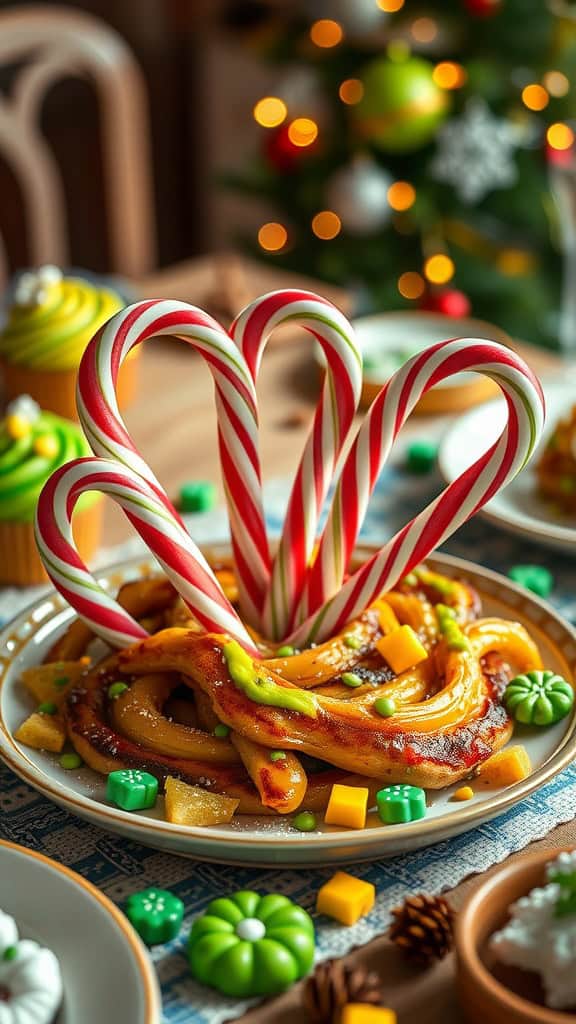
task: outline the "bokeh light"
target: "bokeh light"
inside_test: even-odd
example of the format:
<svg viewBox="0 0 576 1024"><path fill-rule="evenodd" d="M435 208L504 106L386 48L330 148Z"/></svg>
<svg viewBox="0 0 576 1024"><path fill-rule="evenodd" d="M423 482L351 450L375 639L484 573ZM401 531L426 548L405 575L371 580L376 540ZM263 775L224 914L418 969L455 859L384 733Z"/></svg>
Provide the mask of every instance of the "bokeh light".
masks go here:
<svg viewBox="0 0 576 1024"><path fill-rule="evenodd" d="M454 263L451 258L444 254L438 253L428 258L424 265L424 273L426 277L431 283L440 285L445 284L453 277L455 270Z"/></svg>
<svg viewBox="0 0 576 1024"><path fill-rule="evenodd" d="M412 24L410 29L413 39L420 43L429 43L433 41L437 35L438 29L437 23L431 18L427 17L418 17Z"/></svg>
<svg viewBox="0 0 576 1024"><path fill-rule="evenodd" d="M269 128L276 127L283 123L287 115L287 107L283 100L277 97L267 96L258 101L254 107L253 114L257 123L264 127Z"/></svg>
<svg viewBox="0 0 576 1024"><path fill-rule="evenodd" d="M293 145L300 147L306 147L314 143L318 135L318 125L312 119L301 117L291 122L288 128L288 136Z"/></svg>
<svg viewBox="0 0 576 1024"><path fill-rule="evenodd" d="M377 6L383 11L387 13L395 13L403 8L405 0L377 0Z"/></svg>
<svg viewBox="0 0 576 1024"><path fill-rule="evenodd" d="M312 228L313 232L319 239L326 240L330 240L336 237L339 233L341 229L341 220L335 212L328 210L320 212L313 217L312 222Z"/></svg>
<svg viewBox="0 0 576 1024"><path fill-rule="evenodd" d="M546 137L550 147L557 150L567 150L574 144L574 133L570 126L562 122L556 122L549 126Z"/></svg>
<svg viewBox="0 0 576 1024"><path fill-rule="evenodd" d="M321 19L313 23L310 29L310 38L315 45L321 48L330 48L336 46L342 41L344 33L341 26L338 22L331 19Z"/></svg>
<svg viewBox="0 0 576 1024"><path fill-rule="evenodd" d="M433 78L436 84L441 88L450 90L462 87L465 83L468 75L462 65L448 61L437 64L433 72Z"/></svg>
<svg viewBox="0 0 576 1024"><path fill-rule="evenodd" d="M258 232L258 241L262 249L269 252L275 252L281 250L286 244L288 237L288 233L286 229L282 224L275 222L269 222L262 225Z"/></svg>
<svg viewBox="0 0 576 1024"><path fill-rule="evenodd" d="M511 248L505 248L497 255L497 265L499 270L507 276L514 277L526 275L533 271L535 262L532 254L526 250Z"/></svg>
<svg viewBox="0 0 576 1024"><path fill-rule="evenodd" d="M342 102L348 105L353 105L359 103L363 97L364 93L364 87L361 81L355 78L350 78L342 82L339 88L339 96Z"/></svg>
<svg viewBox="0 0 576 1024"><path fill-rule="evenodd" d="M393 210L401 212L407 210L414 204L416 197L416 193L414 187L409 183L405 181L395 181L389 188L387 194L388 201Z"/></svg>
<svg viewBox="0 0 576 1024"><path fill-rule="evenodd" d="M405 272L399 278L397 283L398 291L404 298L412 300L420 298L423 294L425 290L425 282L420 274L416 272Z"/></svg>
<svg viewBox="0 0 576 1024"><path fill-rule="evenodd" d="M550 94L554 97L562 97L566 95L570 88L570 82L568 78L563 72L552 70L545 73L543 77L543 84Z"/></svg>
<svg viewBox="0 0 576 1024"><path fill-rule="evenodd" d="M526 86L522 91L522 101L528 109L535 111L541 111L549 104L549 97L548 93L544 87L536 83L533 83Z"/></svg>

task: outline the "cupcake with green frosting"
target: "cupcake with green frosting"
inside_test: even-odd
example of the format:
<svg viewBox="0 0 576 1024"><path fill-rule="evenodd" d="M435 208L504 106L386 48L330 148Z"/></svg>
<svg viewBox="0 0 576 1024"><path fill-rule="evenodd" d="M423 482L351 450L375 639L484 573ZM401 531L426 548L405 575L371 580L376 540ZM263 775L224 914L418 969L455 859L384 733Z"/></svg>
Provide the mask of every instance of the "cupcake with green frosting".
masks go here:
<svg viewBox="0 0 576 1024"><path fill-rule="evenodd" d="M27 585L44 581L46 577L36 546L34 536L34 516L39 495L46 481L54 471L71 460L92 454L79 426L52 413L42 411L37 403L27 394L9 403L5 418L0 424L0 584ZM74 533L81 556L88 560L99 545L102 504L101 496L95 493L87 493L79 499L74 518Z"/></svg>
<svg viewBox="0 0 576 1024"><path fill-rule="evenodd" d="M0 364L3 370L5 391L9 400L25 393L31 395L43 408L69 418L76 418L75 390L78 367L86 347L99 328L124 305L122 298L109 289L80 278L67 277L56 267L49 265L21 275L16 284L5 324L0 335ZM118 386L120 406L126 406L134 395L136 362L132 354L121 368Z"/></svg>

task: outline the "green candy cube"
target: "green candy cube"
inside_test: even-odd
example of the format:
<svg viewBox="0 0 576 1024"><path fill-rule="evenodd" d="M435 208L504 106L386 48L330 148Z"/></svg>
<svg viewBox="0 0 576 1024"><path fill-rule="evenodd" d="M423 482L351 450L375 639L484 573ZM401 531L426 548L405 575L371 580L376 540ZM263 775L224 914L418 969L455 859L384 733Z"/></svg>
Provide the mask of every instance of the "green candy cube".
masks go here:
<svg viewBox="0 0 576 1024"><path fill-rule="evenodd" d="M130 922L144 942L150 946L167 942L176 937L181 930L184 912L184 903L170 891L152 888L134 894L129 897L126 904L125 912Z"/></svg>
<svg viewBox="0 0 576 1024"><path fill-rule="evenodd" d="M207 511L215 506L217 499L217 491L215 486L212 482L206 481L188 481L183 484L180 490L180 508L183 513L194 513Z"/></svg>
<svg viewBox="0 0 576 1024"><path fill-rule="evenodd" d="M377 798L378 813L381 821L387 824L405 823L424 818L426 814L426 799L424 790L419 787L407 785L394 785L383 789L377 793Z"/></svg>
<svg viewBox="0 0 576 1024"><path fill-rule="evenodd" d="M433 470L438 454L438 445L430 441L422 439L412 442L407 449L406 462L409 472L416 474L426 474Z"/></svg>
<svg viewBox="0 0 576 1024"><path fill-rule="evenodd" d="M156 802L158 791L158 780L152 775L143 771L132 769L116 770L109 774L107 779L106 796L108 800L124 810L132 811L152 808Z"/></svg>

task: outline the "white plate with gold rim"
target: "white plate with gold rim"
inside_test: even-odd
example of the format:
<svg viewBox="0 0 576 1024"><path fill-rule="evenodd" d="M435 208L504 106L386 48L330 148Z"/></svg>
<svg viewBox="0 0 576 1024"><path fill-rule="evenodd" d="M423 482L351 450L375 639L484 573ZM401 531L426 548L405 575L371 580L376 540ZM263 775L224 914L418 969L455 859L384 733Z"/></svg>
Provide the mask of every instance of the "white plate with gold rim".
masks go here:
<svg viewBox="0 0 576 1024"><path fill-rule="evenodd" d="M576 520L564 513L551 502L540 495L535 467L548 439L554 431L560 419L566 417L575 402L576 390L576 377L567 376L542 381L546 400L546 424L541 441L528 467L489 501L479 514L501 527L527 540L563 551L576 557ZM506 423L508 409L502 397L464 413L454 422L444 437L439 452L439 470L448 484L456 479L498 438Z"/></svg>
<svg viewBox="0 0 576 1024"><path fill-rule="evenodd" d="M58 594L41 599L17 617L0 635L0 756L14 772L54 802L97 825L153 847L216 862L259 865L287 864L293 867L336 864L380 858L422 847L468 830L500 814L537 789L564 768L576 757L576 712L550 729L526 731L522 738L528 750L534 771L526 780L499 791L479 791L469 803L450 801L452 790L428 791L427 818L410 824L384 826L372 812L365 830L337 829L320 825L317 833L299 833L290 826L290 819L245 816L224 827L196 828L174 825L163 820L161 799L152 811L129 813L106 803L104 779L89 769L63 771L54 755L34 751L15 742L12 734L33 707L18 680L21 669L40 662L49 648L70 622L74 615ZM453 557L437 555L427 561L440 572L468 579L481 595L485 614L519 620L529 629L539 645L545 665L576 684L576 631L544 602L494 572ZM112 590L152 568L140 558L125 562L97 575ZM358 549L361 557L371 549ZM213 549L216 558L224 552Z"/></svg>
<svg viewBox="0 0 576 1024"><path fill-rule="evenodd" d="M62 973L64 996L55 1024L97 1024L116 1021L126 1024L161 1024L161 1006L158 985L154 969L144 946L123 914L89 882L59 863L23 847L0 840L0 908L16 920L21 937L33 939L54 952L59 961Z"/></svg>

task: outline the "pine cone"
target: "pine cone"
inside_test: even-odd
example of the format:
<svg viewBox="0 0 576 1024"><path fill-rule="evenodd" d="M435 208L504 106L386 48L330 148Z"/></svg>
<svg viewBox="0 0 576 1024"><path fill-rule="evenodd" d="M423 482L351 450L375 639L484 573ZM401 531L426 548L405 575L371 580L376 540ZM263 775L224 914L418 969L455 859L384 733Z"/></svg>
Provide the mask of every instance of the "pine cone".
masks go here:
<svg viewBox="0 0 576 1024"><path fill-rule="evenodd" d="M319 964L312 975L306 981L303 992L303 1001L310 1024L339 1024L343 1007L349 1002L380 1005L382 996L380 978L374 973L370 973L359 967L349 967L343 960L333 959Z"/></svg>
<svg viewBox="0 0 576 1024"><path fill-rule="evenodd" d="M406 899L403 905L392 910L393 921L390 928L389 937L408 958L421 965L427 965L434 959L442 959L452 948L454 912L444 898L421 894Z"/></svg>

